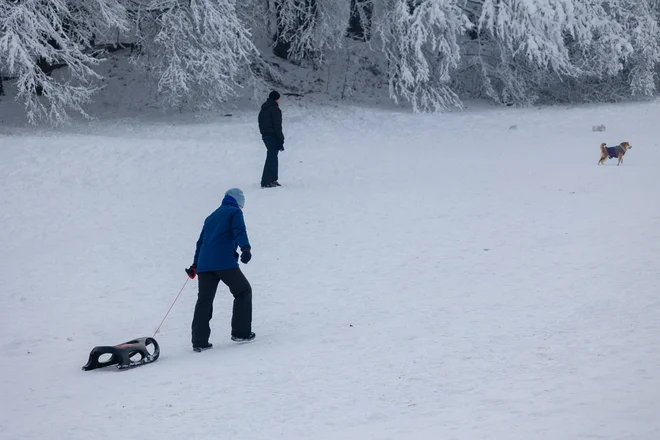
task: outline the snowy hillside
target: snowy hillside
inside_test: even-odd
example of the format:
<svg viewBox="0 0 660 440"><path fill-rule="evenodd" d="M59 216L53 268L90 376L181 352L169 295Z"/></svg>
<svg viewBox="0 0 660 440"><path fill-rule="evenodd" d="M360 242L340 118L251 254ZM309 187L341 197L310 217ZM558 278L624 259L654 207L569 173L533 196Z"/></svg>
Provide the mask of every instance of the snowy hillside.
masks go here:
<svg viewBox="0 0 660 440"><path fill-rule="evenodd" d="M351 107L318 107L282 101L287 150L280 156L280 189L262 190L258 185L265 152L255 127L256 113L246 112L208 122L96 122L59 131L15 127L0 133L0 245L3 269L0 273L0 440L173 439L208 440L444 439L657 440L660 436L660 300L658 296L660 243L659 103L546 110L473 110L466 114L427 116ZM128 371L80 371L92 348L152 335L186 278L202 222L233 185L245 189L245 216L255 258L243 269L254 288L254 343L235 347L229 340L231 297L221 285L215 303L211 340L215 349L199 354L191 352L190 328L197 284L190 281L157 337L163 353L156 363ZM627 140L634 146L622 165L596 166L601 141L613 145ZM592 125L606 124L606 133L591 132Z"/></svg>

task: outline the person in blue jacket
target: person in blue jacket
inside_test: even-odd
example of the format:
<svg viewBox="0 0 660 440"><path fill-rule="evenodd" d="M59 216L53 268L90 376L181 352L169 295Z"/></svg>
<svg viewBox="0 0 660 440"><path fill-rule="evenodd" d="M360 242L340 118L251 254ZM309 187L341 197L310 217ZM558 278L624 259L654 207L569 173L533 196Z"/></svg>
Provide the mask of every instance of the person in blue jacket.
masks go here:
<svg viewBox="0 0 660 440"><path fill-rule="evenodd" d="M237 248L241 250L240 261L246 265L251 259L251 246L249 242L242 210L245 203L245 196L240 188L232 188L226 192L220 207L206 218L196 246L193 263L186 271L191 280L198 276L199 291L192 324L192 341L193 349L196 353L213 347L209 342L213 303L220 280L228 287L234 298L231 325L231 340L238 342L246 342L254 339L256 334L251 331L252 311L252 291L251 286L239 267Z"/></svg>

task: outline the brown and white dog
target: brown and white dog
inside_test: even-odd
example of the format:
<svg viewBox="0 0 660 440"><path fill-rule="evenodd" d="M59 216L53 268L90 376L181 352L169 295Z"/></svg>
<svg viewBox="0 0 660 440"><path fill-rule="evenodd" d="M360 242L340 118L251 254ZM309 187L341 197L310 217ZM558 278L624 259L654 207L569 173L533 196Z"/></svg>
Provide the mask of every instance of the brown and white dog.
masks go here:
<svg viewBox="0 0 660 440"><path fill-rule="evenodd" d="M601 165L607 159L618 158L617 166L623 162L623 158L625 154L628 150L633 147L628 142L624 142L614 147L607 147L605 143L600 144L601 156L598 165Z"/></svg>

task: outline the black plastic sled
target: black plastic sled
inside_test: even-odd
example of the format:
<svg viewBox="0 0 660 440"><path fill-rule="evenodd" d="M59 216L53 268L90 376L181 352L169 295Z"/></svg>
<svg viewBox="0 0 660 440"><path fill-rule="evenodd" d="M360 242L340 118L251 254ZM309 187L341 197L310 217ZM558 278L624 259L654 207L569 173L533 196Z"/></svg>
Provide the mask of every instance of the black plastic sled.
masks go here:
<svg viewBox="0 0 660 440"><path fill-rule="evenodd" d="M81 368L83 371L87 371L106 367L116 365L118 370L123 370L133 368L154 362L158 359L160 352L159 345L155 339L151 337L143 337L113 346L98 346L92 349L87 364ZM151 354L148 348L151 344L154 348ZM105 357L102 361L101 357L105 355L111 355Z"/></svg>

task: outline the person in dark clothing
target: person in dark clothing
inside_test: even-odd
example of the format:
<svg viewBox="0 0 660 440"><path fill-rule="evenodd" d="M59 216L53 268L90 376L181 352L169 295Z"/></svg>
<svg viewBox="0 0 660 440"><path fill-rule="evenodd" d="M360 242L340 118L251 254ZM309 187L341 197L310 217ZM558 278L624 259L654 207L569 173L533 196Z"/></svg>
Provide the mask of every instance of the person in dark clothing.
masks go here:
<svg viewBox="0 0 660 440"><path fill-rule="evenodd" d="M269 188L281 186L278 182L278 153L284 150L284 135L282 131L282 114L279 106L280 94L276 91L272 91L269 95L268 99L262 105L258 117L259 129L264 143L267 149L267 154L262 176L261 183L262 188Z"/></svg>
<svg viewBox="0 0 660 440"><path fill-rule="evenodd" d="M239 267L237 248L241 249L240 261L246 264L251 260L251 246L248 238L242 210L246 201L241 189L233 188L227 191L220 207L206 218L196 246L193 263L186 271L191 280L198 276L198 296L192 324L192 340L193 350L197 352L211 348L209 341L213 304L219 282L221 281L228 287L234 298L231 325L231 340L238 342L252 341L256 335L251 331L252 315L252 291L251 286Z"/></svg>

